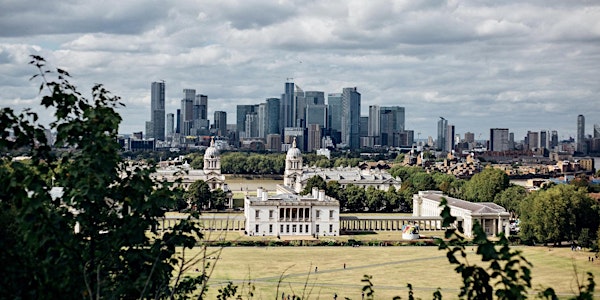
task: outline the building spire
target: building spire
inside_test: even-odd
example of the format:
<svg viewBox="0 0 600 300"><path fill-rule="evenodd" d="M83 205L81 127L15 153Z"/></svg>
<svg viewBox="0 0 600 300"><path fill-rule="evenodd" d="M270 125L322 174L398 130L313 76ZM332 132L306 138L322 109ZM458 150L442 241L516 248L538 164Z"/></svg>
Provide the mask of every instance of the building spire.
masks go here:
<svg viewBox="0 0 600 300"><path fill-rule="evenodd" d="M296 137L293 138L292 148L297 148L296 139Z"/></svg>

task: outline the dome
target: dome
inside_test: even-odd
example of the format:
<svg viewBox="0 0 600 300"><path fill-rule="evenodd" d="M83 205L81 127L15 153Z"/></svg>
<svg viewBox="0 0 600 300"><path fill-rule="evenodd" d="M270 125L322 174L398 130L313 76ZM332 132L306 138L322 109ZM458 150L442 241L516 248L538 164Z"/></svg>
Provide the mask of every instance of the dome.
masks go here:
<svg viewBox="0 0 600 300"><path fill-rule="evenodd" d="M214 145L214 139L211 139L211 143L209 147L206 150L204 155L204 159L210 159L215 158L219 156L219 152Z"/></svg>
<svg viewBox="0 0 600 300"><path fill-rule="evenodd" d="M296 146L296 140L294 139L292 146L287 152L287 159L296 159L301 157L301 152Z"/></svg>

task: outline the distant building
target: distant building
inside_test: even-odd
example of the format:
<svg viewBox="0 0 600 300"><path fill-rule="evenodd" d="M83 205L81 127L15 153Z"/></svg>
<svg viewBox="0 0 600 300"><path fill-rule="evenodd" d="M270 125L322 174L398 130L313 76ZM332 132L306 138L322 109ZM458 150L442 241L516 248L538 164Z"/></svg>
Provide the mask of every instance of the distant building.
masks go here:
<svg viewBox="0 0 600 300"><path fill-rule="evenodd" d="M437 124L437 139L436 141L437 149L441 151L447 151L446 147L447 143L447 129L448 123L446 119L442 117L440 117L440 119Z"/></svg>
<svg viewBox="0 0 600 300"><path fill-rule="evenodd" d="M577 120L577 151L579 152L586 153L585 144L585 117L582 115L578 115Z"/></svg>
<svg viewBox="0 0 600 300"><path fill-rule="evenodd" d="M351 149L358 149L360 146L360 124L361 102L361 94L358 92L356 87L351 88L344 88L342 95L342 124L341 133L342 143L346 145Z"/></svg>
<svg viewBox="0 0 600 300"><path fill-rule="evenodd" d="M152 125L151 132L147 131L147 135L151 134L151 137L165 142L165 83L164 81L161 82L151 82L151 121Z"/></svg>
<svg viewBox="0 0 600 300"><path fill-rule="evenodd" d="M442 208L438 207L443 199L447 200L451 215L457 218L455 225L463 228L465 236L469 237L473 237L473 225L477 222L481 224L487 235L494 236L500 232L504 232L509 223L510 213L504 208L494 203L488 202L471 202L447 196L440 191L421 191L413 195L413 216L417 217L424 216L439 216Z"/></svg>
<svg viewBox="0 0 600 300"><path fill-rule="evenodd" d="M509 150L509 129L505 128L490 128L490 144L489 151L502 152Z"/></svg>
<svg viewBox="0 0 600 300"><path fill-rule="evenodd" d="M274 236L338 236L340 232L339 223L339 201L325 195L325 191L314 189L310 195L299 195L290 190L280 186L276 195L269 195L267 191L259 187L256 197L246 196L244 200L244 211L246 227L245 231L247 235Z"/></svg>
<svg viewBox="0 0 600 300"><path fill-rule="evenodd" d="M227 113L224 111L215 111L214 114L214 121L213 119L214 127L215 131L218 136L227 136Z"/></svg>

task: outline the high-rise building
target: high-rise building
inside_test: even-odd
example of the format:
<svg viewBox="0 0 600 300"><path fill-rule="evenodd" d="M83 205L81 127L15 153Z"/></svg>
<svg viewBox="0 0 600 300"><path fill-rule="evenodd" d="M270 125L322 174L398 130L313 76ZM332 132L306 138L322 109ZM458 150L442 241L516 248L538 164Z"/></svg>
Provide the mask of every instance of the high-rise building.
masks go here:
<svg viewBox="0 0 600 300"><path fill-rule="evenodd" d="M558 146L558 132L555 130L554 129L551 133L551 137L550 148L553 149Z"/></svg>
<svg viewBox="0 0 600 300"><path fill-rule="evenodd" d="M338 93L330 93L327 100L328 102L328 127L332 134L331 134L336 144L337 143L341 143L341 138L334 138L338 135L335 133L341 133L342 125L342 94Z"/></svg>
<svg viewBox="0 0 600 300"><path fill-rule="evenodd" d="M437 149L443 151L447 151L445 147L446 147L447 142L446 144L447 129L448 123L446 119L442 117L440 117L440 119L437 124Z"/></svg>
<svg viewBox="0 0 600 300"><path fill-rule="evenodd" d="M539 148L539 132L528 131L527 134L527 145L529 150L533 150Z"/></svg>
<svg viewBox="0 0 600 300"><path fill-rule="evenodd" d="M181 133L181 109L177 109L175 119L176 119L175 124L175 133Z"/></svg>
<svg viewBox="0 0 600 300"><path fill-rule="evenodd" d="M321 126L318 124L308 124L307 135L307 147L306 151L310 152L321 148Z"/></svg>
<svg viewBox="0 0 600 300"><path fill-rule="evenodd" d="M369 119L367 131L368 131L368 135L372 140L372 145L382 145L381 138L380 140L381 130L380 107L377 105L369 106Z"/></svg>
<svg viewBox="0 0 600 300"><path fill-rule="evenodd" d="M258 104L257 114L258 120L258 134L257 136L261 138L266 138L268 127L268 121L267 106L266 102Z"/></svg>
<svg viewBox="0 0 600 300"><path fill-rule="evenodd" d="M297 101L298 109L297 107L298 114L297 118L301 120L298 125L304 124L307 128L309 123L306 118L309 115L307 111L309 106L321 105L321 106L325 105L324 92L320 91L305 91L302 98ZM323 125L323 128L326 123L326 121Z"/></svg>
<svg viewBox="0 0 600 300"><path fill-rule="evenodd" d="M577 120L577 151L586 153L585 152L584 145L585 147L585 117L582 115L578 115Z"/></svg>
<svg viewBox="0 0 600 300"><path fill-rule="evenodd" d="M467 143L474 143L475 141L475 134L471 132L466 132L464 135L464 141Z"/></svg>
<svg viewBox="0 0 600 300"><path fill-rule="evenodd" d="M286 82L285 87L284 94L282 94L280 106L280 122L279 127L282 131L286 127L293 127L295 124L296 108L295 85L293 82Z"/></svg>
<svg viewBox="0 0 600 300"><path fill-rule="evenodd" d="M455 126L453 125L447 125L446 130L446 136L445 140L446 144L444 148L444 151L451 152L454 150L455 142L454 140L455 136Z"/></svg>
<svg viewBox="0 0 600 300"><path fill-rule="evenodd" d="M215 111L214 113L214 117L213 124L214 122L214 127L218 136L226 136L227 134L227 115L225 111Z"/></svg>
<svg viewBox="0 0 600 300"><path fill-rule="evenodd" d="M386 146L400 146L396 139L392 138L396 134L405 131L405 108L398 106L393 106L389 107L383 106L380 109L380 144Z"/></svg>
<svg viewBox="0 0 600 300"><path fill-rule="evenodd" d="M509 129L505 128L490 128L490 144L489 151L501 152L509 150Z"/></svg>
<svg viewBox="0 0 600 300"><path fill-rule="evenodd" d="M279 127L280 119L280 106L281 100L277 98L266 98L267 112L267 134L277 134L282 135Z"/></svg>
<svg viewBox="0 0 600 300"><path fill-rule="evenodd" d="M548 131L544 130L541 130L540 133L540 148L544 148L546 149L550 148L549 146L549 142L548 135L549 137Z"/></svg>
<svg viewBox="0 0 600 300"><path fill-rule="evenodd" d="M240 137L244 137L246 135L242 135L242 132L246 131L245 130L245 125L246 115L255 111L255 105L237 105L236 110L236 129L237 131L240 135Z"/></svg>
<svg viewBox="0 0 600 300"><path fill-rule="evenodd" d="M245 120L245 124L244 128L245 136L243 137L250 138L259 137L259 130L258 113L256 112L251 112L246 114Z"/></svg>
<svg viewBox="0 0 600 300"><path fill-rule="evenodd" d="M305 120L307 127L312 124L318 124L322 129L327 127L327 106L324 104L308 104L306 108L306 115Z"/></svg>
<svg viewBox="0 0 600 300"><path fill-rule="evenodd" d="M594 127L593 138L600 138L600 125L598 124L594 124Z"/></svg>
<svg viewBox="0 0 600 300"><path fill-rule="evenodd" d="M166 115L167 119L166 135L167 139L172 139L174 132L175 117L173 113L169 113Z"/></svg>
<svg viewBox="0 0 600 300"><path fill-rule="evenodd" d="M361 101L361 94L357 91L357 87L351 88L344 88L342 94L342 129L341 131L342 143L346 144L350 149L358 149L360 146L360 123Z"/></svg>
<svg viewBox="0 0 600 300"><path fill-rule="evenodd" d="M147 135L151 134L153 138L164 141L165 140L165 81L159 82L152 82L151 85L151 128L152 126L151 132L147 132Z"/></svg>
<svg viewBox="0 0 600 300"><path fill-rule="evenodd" d="M193 126L194 114L194 109L193 111L195 96L195 89L183 89L184 97L181 101L181 126L180 131L182 135L186 136L191 135Z"/></svg>
<svg viewBox="0 0 600 300"><path fill-rule="evenodd" d="M361 116L360 119L360 137L367 137L368 135L369 116Z"/></svg>

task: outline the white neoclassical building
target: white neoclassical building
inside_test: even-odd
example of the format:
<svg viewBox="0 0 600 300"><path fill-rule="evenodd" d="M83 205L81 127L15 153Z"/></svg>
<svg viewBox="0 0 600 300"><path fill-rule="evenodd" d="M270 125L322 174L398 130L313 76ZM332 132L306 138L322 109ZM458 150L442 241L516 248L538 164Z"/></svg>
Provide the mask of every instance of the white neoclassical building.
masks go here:
<svg viewBox="0 0 600 300"><path fill-rule="evenodd" d="M340 234L340 208L339 201L331 197L325 195L325 191L314 188L311 194L305 195L298 195L295 185L302 174L302 156L294 141L286 156L286 165L283 185L278 185L276 195L269 195L267 191L259 187L256 197L246 196L244 201L245 231L247 235L282 236L336 236Z"/></svg>
<svg viewBox="0 0 600 300"><path fill-rule="evenodd" d="M475 222L479 222L483 227L485 231L488 235L495 235L501 232L504 232L508 225L510 215L505 208L494 203L488 202L471 202L447 196L440 191L421 191L413 195L413 216L417 217L426 216L439 216L441 212L440 203L444 197L447 201L451 215L457 218L457 223L463 227L465 236L472 237L473 233L473 226Z"/></svg>
<svg viewBox="0 0 600 300"><path fill-rule="evenodd" d="M298 193L302 191L307 184L309 179L315 176L320 176L325 182L336 181L344 188L350 184L364 188L373 187L380 190L386 191L392 186L399 190L401 186L401 179L394 177L384 170L376 169L361 169L356 167L320 168L308 167L304 167L302 163L302 156L301 152L297 147L294 139L292 146L288 151L286 157L286 166L284 174L284 186L291 188Z"/></svg>
<svg viewBox="0 0 600 300"><path fill-rule="evenodd" d="M160 167L151 175L158 180L165 180L169 182L173 182L178 179L182 179L182 185L187 189L190 184L198 180L203 180L209 185L212 190L220 188L225 191L229 190L225 182L225 176L221 174L220 155L219 151L215 148L214 140L211 140L211 144L205 151L203 159L203 169L192 169L190 165L186 162L179 166L169 165L164 167Z"/></svg>
<svg viewBox="0 0 600 300"><path fill-rule="evenodd" d="M290 190L286 193L279 193L275 195L268 195L268 192L258 188L256 197L246 196L244 205L245 221L246 227L245 231L247 235L276 236L339 236L339 203L336 199L326 196L323 190L314 189L312 194L306 195L299 195ZM282 186L277 191L282 192Z"/></svg>

